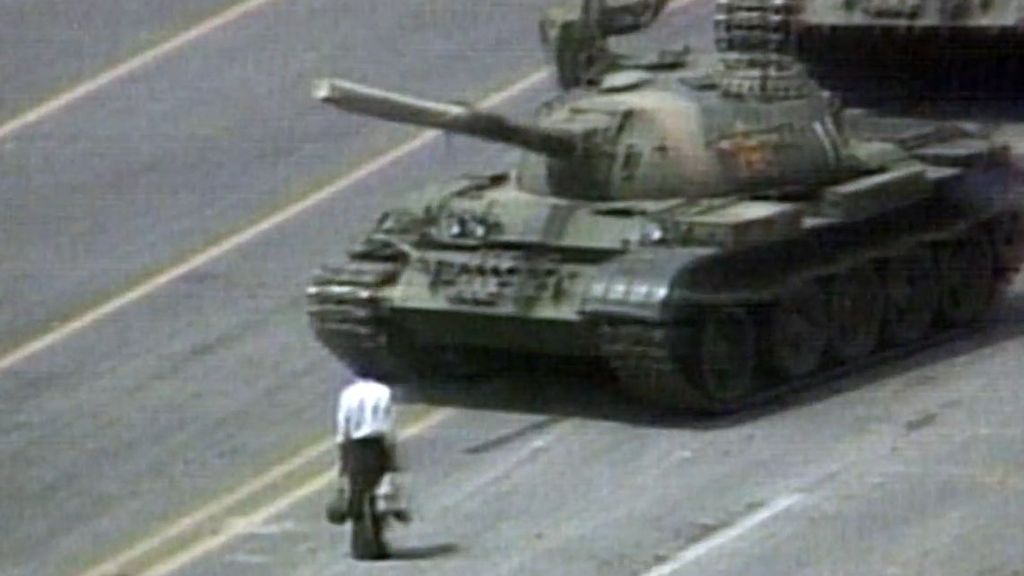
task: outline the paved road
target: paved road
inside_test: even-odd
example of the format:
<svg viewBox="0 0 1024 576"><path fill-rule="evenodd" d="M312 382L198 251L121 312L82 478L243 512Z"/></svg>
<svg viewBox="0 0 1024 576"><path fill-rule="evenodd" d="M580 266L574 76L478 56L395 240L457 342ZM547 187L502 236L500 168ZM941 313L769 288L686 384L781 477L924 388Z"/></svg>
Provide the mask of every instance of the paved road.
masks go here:
<svg viewBox="0 0 1024 576"><path fill-rule="evenodd" d="M535 378L526 390L516 377L490 382L473 392L440 390L427 393L430 402L464 408L425 434L407 442L421 522L393 531L398 559L378 564L357 564L346 558L346 531L324 531L321 506L328 493L319 490L284 512L250 522L242 517L239 538L183 570L184 574L421 574L635 574L647 576L672 574L1015 575L1024 571L1024 432L1018 417L1024 394L1020 383L1024 297L1018 282L987 331L797 397L783 405L736 420L713 422L647 417L585 381ZM1016 126L1003 131L1015 138Z"/></svg>
<svg viewBox="0 0 1024 576"><path fill-rule="evenodd" d="M0 123L71 86L172 36L181 30L230 6L237 0L178 0L174 2L155 0L96 0L88 2L67 2L60 0L0 0L0 90Z"/></svg>
<svg viewBox="0 0 1024 576"><path fill-rule="evenodd" d="M399 0L369 1L302 0L273 2L195 41L0 142L0 303L0 350L8 348L157 271L322 184L365 159L401 141L410 131L343 116L315 103L309 96L311 79L328 72L395 87L404 85L426 96L474 99L525 74L541 62L533 44L539 0L465 9L468 4L407 3ZM492 56L467 60L466 53Z"/></svg>
<svg viewBox="0 0 1024 576"><path fill-rule="evenodd" d="M583 393L584 383L554 384L539 398L519 399L547 409L538 415L477 409L452 418L409 443L420 522L391 532L399 559L379 564L356 564L347 558L346 531L325 531L320 516L325 493L319 493L287 512L251 528L231 546L182 572L186 574L430 574L670 574L859 575L1014 575L1024 568L1024 433L1020 424L1021 322L1024 318L1024 295L1018 289L994 329L969 341L949 345L795 399L787 405L734 422L646 420L594 400L589 408L560 408L573 393Z"/></svg>
<svg viewBox="0 0 1024 576"><path fill-rule="evenodd" d="M300 196L407 137L412 131L355 120L315 104L308 94L312 78L335 72L396 87L395 77L423 95L477 98L537 69L540 54L522 48L522 38L533 38L539 2L498 3L484 6L368 1L362 2L284 2L272 4L2 141L3 223L0 332L7 343L23 339L69 313ZM58 573L124 546L160 521L187 511L321 435L328 427L325 398L343 374L310 340L301 308L302 285L314 266L341 251L385 202L367 188L343 206L325 207L224 261L219 261L0 374L0 452L5 463L0 472L0 514L11 529L0 544L0 573ZM454 155L413 168L419 174L438 177L459 159ZM488 61L453 65L466 50L489 55Z"/></svg>
<svg viewBox="0 0 1024 576"><path fill-rule="evenodd" d="M949 345L740 420L714 422L653 418L590 381L506 377L470 392L406 390L407 412L424 412L413 403L455 406L407 444L422 521L394 535L406 559L379 566L356 565L345 559L344 532L328 530L321 520L322 491L259 523L262 505L301 488L330 464L329 452L317 453L292 477L281 478L262 502L241 502L200 526L199 541L166 543L186 557L217 541L217 531L244 535L183 567L184 574L406 572L540 574L656 574L660 564L679 573L858 574L1010 574L1021 567L1021 517L1020 332L1024 301L1015 289L994 329L967 342ZM480 165L501 166L508 151L459 139L440 139L376 173L333 199L0 374L0 515L10 527L0 545L0 574L61 574L101 561L209 502L328 435L331 390L344 371L311 342L302 315L301 286L309 268L339 253L401 189ZM95 194L77 205L94 223L74 240L83 245L78 266L46 268L46 251L20 262L28 273L82 282L100 296L128 281L110 279L111 269L127 278L169 261L400 140L410 132L340 117L308 104L307 77L333 72L430 96L483 94L526 73L540 61L532 45L535 8L520 2L488 4L479 11L432 5L434 29L415 37L421 5L357 3L376 26L335 33L344 22L333 3L290 3L286 10L253 16L129 80L109 93L136 107L130 115L91 98L21 137L46 149L46 138L68 138L60 124L109 128L126 159L69 154L72 162L95 162L94 172L35 169L30 177L57 180L123 166L120 174L143 174L179 193L160 205ZM42 317L7 334L23 334L89 299L61 286L37 301ZM161 96L176 78L200 78L216 97L164 97L148 109L140 95ZM75 196L42 194L24 201L23 211L57 206ZM23 233L55 250L65 242L32 229L47 222L41 213ZM706 29L683 10L674 24L706 41ZM209 194L223 185L241 192L241 207ZM551 88L540 86L509 103L519 110ZM488 54L486 66L469 64L466 48ZM275 62L280 75L263 75L255 63ZM470 33L459 24L501 23ZM407 39L401 50L388 43L397 31Z"/></svg>

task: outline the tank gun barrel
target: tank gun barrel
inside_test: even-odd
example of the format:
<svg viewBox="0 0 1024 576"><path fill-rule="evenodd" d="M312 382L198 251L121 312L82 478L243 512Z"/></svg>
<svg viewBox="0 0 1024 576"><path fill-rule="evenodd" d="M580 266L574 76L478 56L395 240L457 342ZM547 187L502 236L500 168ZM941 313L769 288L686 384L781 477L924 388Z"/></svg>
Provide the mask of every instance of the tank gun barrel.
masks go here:
<svg viewBox="0 0 1024 576"><path fill-rule="evenodd" d="M389 121L436 128L520 147L549 156L562 157L574 154L578 147L577 140L573 135L551 128L517 123L498 114L481 111L465 105L432 101L379 89L341 79L319 79L313 85L313 95L316 99L348 112L370 116Z"/></svg>

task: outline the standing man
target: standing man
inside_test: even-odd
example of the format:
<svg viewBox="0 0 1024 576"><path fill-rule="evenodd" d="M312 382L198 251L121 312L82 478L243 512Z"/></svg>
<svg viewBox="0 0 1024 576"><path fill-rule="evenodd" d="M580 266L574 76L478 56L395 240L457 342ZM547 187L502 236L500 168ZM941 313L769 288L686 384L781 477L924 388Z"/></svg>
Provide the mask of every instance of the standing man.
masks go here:
<svg viewBox="0 0 1024 576"><path fill-rule="evenodd" d="M399 501L397 491L391 476L397 471L396 450L395 419L391 388L372 379L358 378L342 390L338 400L336 441L338 445L339 485L334 499L328 504L326 512L328 521L335 524L343 524L350 515L348 494L346 488L354 493L359 493L364 490L376 490L380 484L389 505L388 513L401 521L408 521L408 511L394 503Z"/></svg>

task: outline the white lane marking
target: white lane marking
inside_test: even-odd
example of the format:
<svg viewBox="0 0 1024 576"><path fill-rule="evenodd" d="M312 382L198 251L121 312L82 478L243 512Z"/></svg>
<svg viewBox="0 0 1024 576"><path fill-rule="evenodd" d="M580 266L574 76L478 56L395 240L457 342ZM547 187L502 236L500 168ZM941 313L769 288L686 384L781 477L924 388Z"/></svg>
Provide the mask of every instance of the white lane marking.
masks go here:
<svg viewBox="0 0 1024 576"><path fill-rule="evenodd" d="M200 252L107 302L22 345L0 358L0 373L22 360L54 344L191 271L205 264L366 178L387 165L428 144L442 134L436 130L427 130L403 144L367 162L354 171L254 225ZM114 572L120 567L203 522L321 455L333 446L330 441L310 447L227 495L192 513L112 559L86 572L81 576L101 576ZM186 550L143 573L156 575L169 573L213 550L327 485L334 473L328 472L311 480L289 494L233 524L231 528ZM542 68L510 86L483 99L478 105L483 108L495 107L538 84L548 76L548 71ZM451 411L439 411L420 428L426 428L449 416ZM228 12L248 7L246 11L273 0L254 0ZM74 99L69 98L45 113L51 113ZM413 429L403 436L417 434L420 429ZM0 132L1 137L10 132ZM2 128L8 130L9 123Z"/></svg>
<svg viewBox="0 0 1024 576"><path fill-rule="evenodd" d="M114 557L84 572L80 576L107 576L120 573L126 566L171 540L182 535L230 508L246 498L334 449L334 441L326 441L307 448L294 457L276 466L234 491L221 497L184 517ZM291 504L327 485L337 475L332 470L315 477L292 492L288 493L250 515L232 520L225 530L211 538L219 543L210 547L210 539L202 540L150 569L158 570L160 566L170 566L172 562L180 562L180 566L219 546L231 538L242 534L258 531L263 521L272 517L275 513L266 513L267 509L277 510L280 502L285 501ZM400 440L419 434L454 414L452 409L440 409L433 411L400 432ZM221 539L225 535L231 535L228 539ZM195 554L196 549L204 551Z"/></svg>
<svg viewBox="0 0 1024 576"><path fill-rule="evenodd" d="M265 488L292 472L312 462L330 451L334 444L331 440L306 448L295 456L277 465L233 491L211 502L180 519L148 538L139 542L127 550L85 572L81 576L104 576L117 573L122 566L157 548L165 542L182 534L221 513L248 497Z"/></svg>
<svg viewBox="0 0 1024 576"><path fill-rule="evenodd" d="M217 549L239 536L250 533L273 517L313 494L326 488L336 477L336 472L329 471L315 477L298 487L250 514L236 519L219 532L140 572L138 576L163 576L173 572ZM455 413L451 408L436 411L402 431L398 437L402 440L417 435L439 423Z"/></svg>
<svg viewBox="0 0 1024 576"><path fill-rule="evenodd" d="M0 140L59 111L74 102L153 62L195 40L221 27L234 21L252 11L277 0L251 0L232 7L204 21L184 32L119 64L63 93L13 118L0 126Z"/></svg>
<svg viewBox="0 0 1024 576"><path fill-rule="evenodd" d="M772 517L801 501L805 496L800 493L792 493L778 498L745 516L735 523L684 549L675 556L646 572L641 576L666 576L752 529Z"/></svg>
<svg viewBox="0 0 1024 576"><path fill-rule="evenodd" d="M441 134L436 130L427 130L403 144L367 162L354 171L280 211L169 268L108 301L20 345L0 357L0 374L19 362L57 343L76 332L182 276L325 200L347 187L354 185L387 165L428 144ZM478 103L478 107L487 108L495 107L538 84L548 76L549 72L542 68L502 90L495 92ZM192 36L163 51L167 52L195 37L237 18L261 5L274 0L253 0L230 10L203 25L207 28L197 33L195 29L185 34ZM670 13L693 0L675 0L665 11ZM73 98L59 105L68 104ZM180 41L181 37L170 42Z"/></svg>
<svg viewBox="0 0 1024 576"><path fill-rule="evenodd" d="M289 520L282 522L272 523L251 527L247 530L246 534L254 536L274 536L284 534L308 532L305 528L301 527L294 521Z"/></svg>
<svg viewBox="0 0 1024 576"><path fill-rule="evenodd" d="M316 191L309 196L271 215L254 225L237 233L169 268L108 301L17 347L0 358L0 372L5 371L19 362L57 343L85 327L99 320L241 245L364 179L390 164L426 145L438 138L440 131L428 130L399 146L369 161L347 175ZM546 70L539 70L504 89L491 95L478 104L483 108L491 108L502 103L540 83L548 74Z"/></svg>
<svg viewBox="0 0 1024 576"><path fill-rule="evenodd" d="M224 559L228 562L250 565L267 564L271 562L271 557L264 555L248 553L237 553L229 556Z"/></svg>
<svg viewBox="0 0 1024 576"><path fill-rule="evenodd" d="M22 113L0 125L0 139L5 138L30 125L35 123L129 74L159 59L193 41L261 7L278 0L250 0L241 4L233 6L159 45L147 50L60 94L33 108ZM666 12L670 12L691 0L676 0L666 8Z"/></svg>

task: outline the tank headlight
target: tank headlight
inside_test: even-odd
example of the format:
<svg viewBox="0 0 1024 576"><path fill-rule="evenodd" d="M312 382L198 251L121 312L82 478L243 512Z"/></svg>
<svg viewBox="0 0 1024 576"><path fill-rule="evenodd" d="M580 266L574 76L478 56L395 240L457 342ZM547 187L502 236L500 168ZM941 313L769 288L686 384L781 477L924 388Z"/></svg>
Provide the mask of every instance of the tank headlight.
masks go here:
<svg viewBox="0 0 1024 576"><path fill-rule="evenodd" d="M466 221L464 217L460 216L450 216L446 222L446 232L449 237L457 238L465 235L466 231Z"/></svg>
<svg viewBox="0 0 1024 576"><path fill-rule="evenodd" d="M663 242L666 236L663 228L659 223L650 222L645 224L641 232L640 240L642 244L655 244Z"/></svg>
<svg viewBox="0 0 1024 576"><path fill-rule="evenodd" d="M452 214L446 217L443 221L443 229L446 236L450 238L477 240L482 240L486 238L491 231L491 224L485 219L472 214L464 214Z"/></svg>
<svg viewBox="0 0 1024 576"><path fill-rule="evenodd" d="M473 220L469 222L468 230L470 235L475 239L479 240L487 237L488 229L487 223L481 220Z"/></svg>

